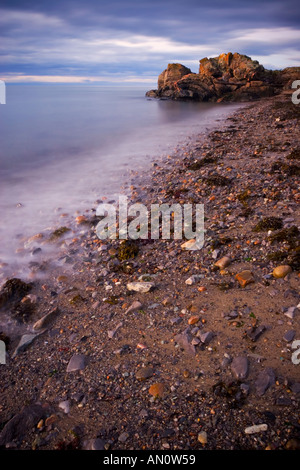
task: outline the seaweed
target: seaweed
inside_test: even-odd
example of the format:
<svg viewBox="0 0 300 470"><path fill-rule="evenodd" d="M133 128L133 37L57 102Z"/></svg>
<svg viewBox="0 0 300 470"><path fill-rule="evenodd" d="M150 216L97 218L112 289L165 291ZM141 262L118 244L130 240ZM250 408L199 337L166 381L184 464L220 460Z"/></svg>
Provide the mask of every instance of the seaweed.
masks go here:
<svg viewBox="0 0 300 470"><path fill-rule="evenodd" d="M55 230L51 233L50 238L51 241L61 237L62 236L66 233L70 231L71 229L67 227L63 226Z"/></svg>
<svg viewBox="0 0 300 470"><path fill-rule="evenodd" d="M219 174L216 173L209 176L205 179L205 182L210 186L219 186L223 187L228 186L231 184L231 179L228 178Z"/></svg>
<svg viewBox="0 0 300 470"><path fill-rule="evenodd" d="M296 148L298 149L294 149L286 158L289 160L300 160L300 148Z"/></svg>
<svg viewBox="0 0 300 470"><path fill-rule="evenodd" d="M300 166L296 164L289 164L284 162L278 161L277 161L272 164L271 169L271 173L281 173L282 176L286 176L288 177L295 176L299 176L300 174Z"/></svg>
<svg viewBox="0 0 300 470"><path fill-rule="evenodd" d="M288 228L286 228L271 234L269 237L269 239L271 243L278 242L288 242L290 245L295 246L295 245L299 239L300 232L297 226L292 226Z"/></svg>
<svg viewBox="0 0 300 470"><path fill-rule="evenodd" d="M282 228L283 224L282 219L277 217L271 216L270 217L266 217L262 219L253 227L252 231L257 232L259 232L271 230L277 230Z"/></svg>
<svg viewBox="0 0 300 470"><path fill-rule="evenodd" d="M196 171L196 170L200 169L205 166L211 164L217 163L218 159L217 157L213 157L208 155L206 156L200 160L196 160L187 167L188 170Z"/></svg>
<svg viewBox="0 0 300 470"><path fill-rule="evenodd" d="M131 240L124 240L120 245L118 249L118 253L117 256L120 261L122 261L134 258L138 254L139 250L138 244Z"/></svg>

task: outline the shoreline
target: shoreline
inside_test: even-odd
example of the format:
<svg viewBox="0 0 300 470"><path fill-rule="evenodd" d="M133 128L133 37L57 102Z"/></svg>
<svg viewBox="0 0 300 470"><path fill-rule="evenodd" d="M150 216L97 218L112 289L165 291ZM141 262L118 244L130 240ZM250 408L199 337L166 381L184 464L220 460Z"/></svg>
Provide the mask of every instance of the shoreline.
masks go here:
<svg viewBox="0 0 300 470"><path fill-rule="evenodd" d="M292 364L291 331L294 339L300 339L299 314L299 271L295 257L293 271L283 278L275 279L271 273L276 266L290 261L293 251L284 257L287 244L296 243L291 232L288 238L270 242L268 230L253 232L253 227L264 217L280 217L283 230L300 224L297 160L287 160L293 149L300 148L297 128L299 121L288 93L247 104L217 124L214 129L188 140L185 146L175 149L172 157L153 162L152 175L132 175L132 201L180 203L203 202L205 206L206 231L204 248L196 252L183 251L180 240L137 241L137 254L129 259L130 251L122 255L119 241L103 242L97 239L91 221L81 219L86 232L79 235L65 250L61 273L50 272L48 278L37 280L32 290L16 302L31 308L20 310L24 320L28 312L30 325L50 312L49 323L34 331L37 336L12 358L18 344L18 337L9 344L7 366L1 365L2 389L0 446L19 449L89 448L92 440L105 449L161 450L234 449L283 449L299 444L299 365ZM36 412L30 429L13 428L10 418L31 412L22 411L23 405ZM155 283L155 290L145 293L130 292L126 287L129 282L137 282L143 275ZM243 289L235 277L245 270L253 272L249 282ZM246 427L266 423L266 430L253 435L245 433ZM219 269L214 264L225 256L230 257L230 264ZM281 251L280 262L266 256ZM185 282L194 276L190 284Z"/></svg>

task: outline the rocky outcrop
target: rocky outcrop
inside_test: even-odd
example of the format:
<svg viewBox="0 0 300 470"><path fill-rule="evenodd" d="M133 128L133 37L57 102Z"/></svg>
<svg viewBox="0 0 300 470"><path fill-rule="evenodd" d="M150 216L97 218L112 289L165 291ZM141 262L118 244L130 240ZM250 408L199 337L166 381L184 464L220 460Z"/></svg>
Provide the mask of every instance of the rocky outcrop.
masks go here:
<svg viewBox="0 0 300 470"><path fill-rule="evenodd" d="M153 98L180 100L209 101L248 101L280 93L284 89L289 88L293 80L300 79L300 67L290 68L279 71L267 70L257 61L245 55L230 52L214 58L204 58L200 60L199 73L192 73L190 69L180 64L169 64L167 68L159 75L158 82L158 89L147 92L146 96Z"/></svg>

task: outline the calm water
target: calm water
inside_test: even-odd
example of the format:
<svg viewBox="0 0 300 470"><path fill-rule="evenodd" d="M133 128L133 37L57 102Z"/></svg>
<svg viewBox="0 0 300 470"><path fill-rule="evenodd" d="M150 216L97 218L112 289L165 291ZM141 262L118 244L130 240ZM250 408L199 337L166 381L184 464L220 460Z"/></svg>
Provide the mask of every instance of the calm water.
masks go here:
<svg viewBox="0 0 300 470"><path fill-rule="evenodd" d="M238 105L222 105L149 100L145 98L145 88L110 88L88 85L6 85L6 105L0 105L0 204L1 214L0 237L0 263L9 263L17 274L18 266L28 262L28 258L16 253L23 236L31 236L49 226L58 227L67 223L59 215L67 212L72 218L78 209L80 213L96 205L95 201L104 196L111 198L119 194L120 186L128 181L128 171L149 168L153 159L170 152L188 136L201 131L233 110Z"/></svg>

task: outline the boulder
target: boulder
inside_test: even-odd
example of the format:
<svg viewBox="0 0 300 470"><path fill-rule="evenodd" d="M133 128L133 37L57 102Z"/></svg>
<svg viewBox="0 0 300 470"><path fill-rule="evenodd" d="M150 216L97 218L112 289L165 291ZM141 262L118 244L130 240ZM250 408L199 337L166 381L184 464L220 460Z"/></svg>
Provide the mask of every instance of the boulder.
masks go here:
<svg viewBox="0 0 300 470"><path fill-rule="evenodd" d="M270 96L280 93L284 88L290 88L293 81L299 78L299 67L290 67L280 71L267 70L258 62L243 54L229 52L220 54L218 57L200 59L199 73L192 73L190 69L180 64L169 64L167 68L159 75L158 82L158 89L147 92L146 96L153 98L180 100L205 101L248 101Z"/></svg>

